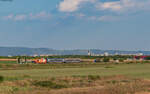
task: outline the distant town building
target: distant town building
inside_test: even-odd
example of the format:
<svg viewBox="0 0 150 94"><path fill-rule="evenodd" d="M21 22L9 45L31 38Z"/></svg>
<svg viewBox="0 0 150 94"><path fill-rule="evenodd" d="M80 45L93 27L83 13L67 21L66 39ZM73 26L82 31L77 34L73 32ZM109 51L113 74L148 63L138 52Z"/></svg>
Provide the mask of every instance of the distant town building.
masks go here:
<svg viewBox="0 0 150 94"><path fill-rule="evenodd" d="M8 55L8 57L12 57L12 55Z"/></svg>
<svg viewBox="0 0 150 94"><path fill-rule="evenodd" d="M110 53L106 52L105 51L104 56L109 56L109 54Z"/></svg>
<svg viewBox="0 0 150 94"><path fill-rule="evenodd" d="M34 54L33 57L37 57L38 55L39 54Z"/></svg>
<svg viewBox="0 0 150 94"><path fill-rule="evenodd" d="M137 56L143 56L145 54L141 53L138 53Z"/></svg>
<svg viewBox="0 0 150 94"><path fill-rule="evenodd" d="M116 51L115 55L119 55Z"/></svg>
<svg viewBox="0 0 150 94"><path fill-rule="evenodd" d="M90 50L88 50L88 55L91 56L92 56L92 54Z"/></svg>

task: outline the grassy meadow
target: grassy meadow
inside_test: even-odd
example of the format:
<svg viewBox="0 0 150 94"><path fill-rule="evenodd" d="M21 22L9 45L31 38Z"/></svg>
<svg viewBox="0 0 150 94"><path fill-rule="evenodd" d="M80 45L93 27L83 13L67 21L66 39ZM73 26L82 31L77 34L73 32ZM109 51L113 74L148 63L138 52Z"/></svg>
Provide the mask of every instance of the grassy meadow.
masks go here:
<svg viewBox="0 0 150 94"><path fill-rule="evenodd" d="M144 94L142 93L148 94L150 85L150 64L148 63L130 63L126 64L110 63L82 63L74 64L70 63L64 64L44 64L46 65L38 64L18 64L14 62L0 62L0 94Z"/></svg>

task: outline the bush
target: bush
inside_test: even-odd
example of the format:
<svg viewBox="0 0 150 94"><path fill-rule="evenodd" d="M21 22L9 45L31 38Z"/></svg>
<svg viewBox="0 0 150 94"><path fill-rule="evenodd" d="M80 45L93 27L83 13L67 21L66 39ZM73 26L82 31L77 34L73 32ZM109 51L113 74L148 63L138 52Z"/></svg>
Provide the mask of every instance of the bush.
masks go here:
<svg viewBox="0 0 150 94"><path fill-rule="evenodd" d="M106 66L103 68L115 68L112 66Z"/></svg>
<svg viewBox="0 0 150 94"><path fill-rule="evenodd" d="M103 62L109 62L111 60L109 58L105 58L104 57Z"/></svg>
<svg viewBox="0 0 150 94"><path fill-rule="evenodd" d="M58 84L51 81L39 81L32 83L36 86L46 87L56 89L67 88L67 86L65 85Z"/></svg>
<svg viewBox="0 0 150 94"><path fill-rule="evenodd" d="M30 78L32 76L25 74L27 75L23 75L23 78Z"/></svg>
<svg viewBox="0 0 150 94"><path fill-rule="evenodd" d="M102 59L99 58L95 59L95 62L101 62L101 60Z"/></svg>
<svg viewBox="0 0 150 94"><path fill-rule="evenodd" d="M4 81L4 77L2 76L0 76L0 83Z"/></svg>
<svg viewBox="0 0 150 94"><path fill-rule="evenodd" d="M119 62L124 62L124 59L120 58L122 59L119 59Z"/></svg>
<svg viewBox="0 0 150 94"><path fill-rule="evenodd" d="M150 57L146 57L145 60L150 60Z"/></svg>
<svg viewBox="0 0 150 94"><path fill-rule="evenodd" d="M119 81L113 80L109 80L111 81L106 81L106 83L113 84L119 83Z"/></svg>
<svg viewBox="0 0 150 94"><path fill-rule="evenodd" d="M92 80L96 80L100 79L100 76L98 75L88 75L88 79Z"/></svg>

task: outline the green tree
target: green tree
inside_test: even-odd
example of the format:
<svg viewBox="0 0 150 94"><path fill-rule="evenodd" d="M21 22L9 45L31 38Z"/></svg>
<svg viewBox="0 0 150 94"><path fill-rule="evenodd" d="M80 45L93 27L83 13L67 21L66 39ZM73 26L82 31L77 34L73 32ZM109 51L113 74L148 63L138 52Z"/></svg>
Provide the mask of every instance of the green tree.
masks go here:
<svg viewBox="0 0 150 94"><path fill-rule="evenodd" d="M111 60L109 58L105 58L104 57L103 62L109 62Z"/></svg>

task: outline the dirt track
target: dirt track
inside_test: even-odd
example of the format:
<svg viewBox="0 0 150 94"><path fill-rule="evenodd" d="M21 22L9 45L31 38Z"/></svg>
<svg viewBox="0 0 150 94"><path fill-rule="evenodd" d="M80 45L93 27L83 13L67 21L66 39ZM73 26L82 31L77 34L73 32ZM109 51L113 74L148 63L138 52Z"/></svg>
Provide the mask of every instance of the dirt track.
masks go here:
<svg viewBox="0 0 150 94"><path fill-rule="evenodd" d="M0 59L0 61L17 61L17 59Z"/></svg>

